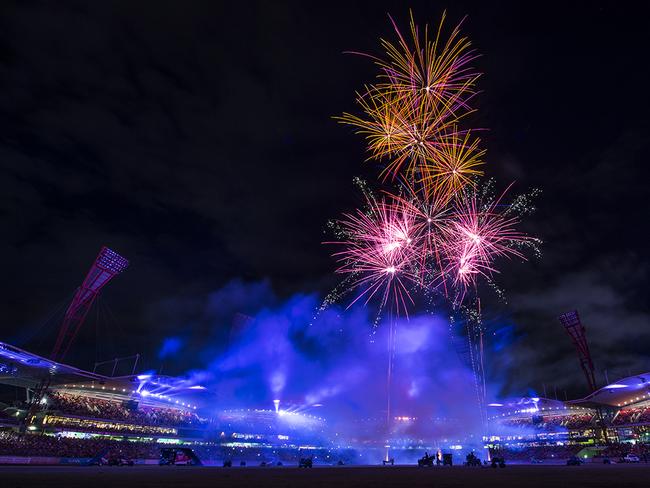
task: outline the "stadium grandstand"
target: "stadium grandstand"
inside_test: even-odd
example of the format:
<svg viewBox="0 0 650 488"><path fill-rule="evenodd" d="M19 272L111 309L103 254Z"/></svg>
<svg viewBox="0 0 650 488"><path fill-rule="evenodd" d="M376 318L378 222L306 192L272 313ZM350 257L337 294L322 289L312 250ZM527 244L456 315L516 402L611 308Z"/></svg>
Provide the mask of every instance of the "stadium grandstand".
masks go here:
<svg viewBox="0 0 650 488"><path fill-rule="evenodd" d="M112 377L86 371L36 355L0 341L0 461L3 456L51 456L53 452L64 458L79 459L90 458L105 450L117 450L125 456L155 462L162 446L189 446L206 460L217 463L229 458L251 462L290 462L306 451L326 463L344 459L347 464L360 458L349 445L337 445L325 419L299 407L275 403L273 408L212 409L214 402L208 389L187 379L153 374L140 374ZM545 398L517 398L489 404L489 435L485 437L486 447L512 461L561 460L574 455L582 457L623 456L630 453L647 456L645 445L650 442L650 377L649 373L620 379L581 399L562 401ZM431 443L413 440L408 432L417 430L422 419L400 416L394 418L393 448L434 447ZM46 378L49 384L35 411L30 412L30 396ZM447 425L454 422L449 419L426 419L425 424ZM376 431L377 421L359 421L360 433L367 422L368 430ZM360 436L358 448L375 449Z"/></svg>
<svg viewBox="0 0 650 488"><path fill-rule="evenodd" d="M280 462L295 461L302 451L307 451L316 459L327 463L342 460L350 463L354 454L349 450L336 448L326 442L326 424L324 419L290 406L282 410L277 402L274 409L226 409L208 414L211 403L210 392L203 386L182 378L150 374L113 377L101 375L50 360L0 341L0 463L3 456L13 462L19 462L17 456L40 457L51 462L69 462L73 459L89 459L104 451L118 451L124 456L156 463L161 448L172 445L190 447L204 459L216 462L234 458L250 462ZM37 409L30 412L31 395L46 378L49 385L41 398ZM56 452L58 458L50 458Z"/></svg>
<svg viewBox="0 0 650 488"><path fill-rule="evenodd" d="M123 456L156 462L162 446L190 447L205 459L222 460L237 458L265 462L290 458L295 461L302 451L309 450L314 461L330 462L333 457L350 456L346 450L334 454L334 448L326 442L324 420L293 407L281 409L277 400L272 411L259 408L216 411L211 394L205 387L188 379L146 373L135 374L138 358L136 354L131 376L114 376L119 359L94 364L114 363L113 373L109 376L83 370L64 363L64 359L90 311L105 286L128 268L129 260L103 245L60 321L54 347L47 358L0 341L0 462L24 462L15 456L38 457L58 455L46 462L79 462L93 458L102 452L117 450ZM251 318L237 313L231 332L236 333Z"/></svg>
<svg viewBox="0 0 650 488"><path fill-rule="evenodd" d="M53 437L58 439L123 440L134 442L178 443L204 439L208 421L197 414L206 389L183 379L149 374L117 377L109 377L86 371L41 357L5 343L0 343L0 382L2 394L0 406L0 427L4 434L26 430L28 434ZM30 415L29 407L33 391L47 379L49 386L39 402L39 407Z"/></svg>
<svg viewBox="0 0 650 488"><path fill-rule="evenodd" d="M646 446L650 439L650 372L624 378L598 389L584 398L564 402L545 398L518 398L490 404L490 436L486 439L491 451L505 453L511 459L524 460L561 459L578 454L583 458L610 456L621 457L628 453L635 453L645 458L650 454Z"/></svg>

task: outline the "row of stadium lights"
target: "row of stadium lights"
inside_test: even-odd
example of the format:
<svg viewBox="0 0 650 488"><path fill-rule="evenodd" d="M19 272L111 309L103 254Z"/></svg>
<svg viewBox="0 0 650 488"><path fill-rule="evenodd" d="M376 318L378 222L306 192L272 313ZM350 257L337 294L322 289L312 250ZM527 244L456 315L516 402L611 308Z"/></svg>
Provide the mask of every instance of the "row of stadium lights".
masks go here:
<svg viewBox="0 0 650 488"><path fill-rule="evenodd" d="M548 408L548 411L544 406L540 409L529 409L517 410L513 412L490 417L490 419L495 419L501 417L510 416L519 413L532 413L540 411L546 411L550 412L555 411L560 411L569 409L572 410L577 410L584 413L587 413L587 411L579 408L573 407L567 407L565 406L561 408L552 409L554 408Z"/></svg>
<svg viewBox="0 0 650 488"><path fill-rule="evenodd" d="M164 395L154 393L150 393L145 391L139 392L135 390L131 390L131 394L138 394L145 397L152 396L156 398L165 399L170 402L172 402L172 399ZM178 404L196 410L198 406L194 406L188 403L180 402L176 399L174 404ZM67 385L66 383L65 387L80 388L88 388L95 389L94 385L89 386L81 385ZM121 392L126 392L128 391L122 387ZM117 389L113 386L112 391L117 391ZM101 389L106 390L106 386L102 386Z"/></svg>
<svg viewBox="0 0 650 488"><path fill-rule="evenodd" d="M645 398L650 398L650 394L645 394L647 395L643 395L640 397L636 397L630 400L626 401L621 404L617 404L618 407L624 406L635 402L641 400L642 400Z"/></svg>

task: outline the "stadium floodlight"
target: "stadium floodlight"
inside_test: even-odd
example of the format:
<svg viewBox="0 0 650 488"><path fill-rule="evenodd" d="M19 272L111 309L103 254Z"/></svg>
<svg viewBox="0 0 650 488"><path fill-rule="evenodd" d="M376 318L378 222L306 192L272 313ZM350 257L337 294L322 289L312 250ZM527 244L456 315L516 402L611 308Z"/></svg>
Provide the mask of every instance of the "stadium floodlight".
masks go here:
<svg viewBox="0 0 650 488"><path fill-rule="evenodd" d="M76 291L72 300L66 311L53 348L50 357L54 363L49 367L49 375L41 380L38 386L34 389L25 420L20 429L24 429L39 407L40 402L48 388L53 375L57 372L58 367L56 363L62 361L76 337L83 324L88 313L100 291L109 281L128 267L128 260L105 246L103 246L81 285Z"/></svg>
<svg viewBox="0 0 650 488"><path fill-rule="evenodd" d="M67 310L53 349L50 357L55 361L61 361L66 354L77 335L94 301L103 287L113 278L125 270L129 264L128 260L105 246L103 246L81 285L77 290Z"/></svg>
<svg viewBox="0 0 650 488"><path fill-rule="evenodd" d="M593 364L590 352L586 338L586 333L585 328L582 324L579 317L578 312L574 310L563 314L559 316L559 320L562 325L572 340L577 352L582 370L587 380L591 393L597 389L596 384Z"/></svg>

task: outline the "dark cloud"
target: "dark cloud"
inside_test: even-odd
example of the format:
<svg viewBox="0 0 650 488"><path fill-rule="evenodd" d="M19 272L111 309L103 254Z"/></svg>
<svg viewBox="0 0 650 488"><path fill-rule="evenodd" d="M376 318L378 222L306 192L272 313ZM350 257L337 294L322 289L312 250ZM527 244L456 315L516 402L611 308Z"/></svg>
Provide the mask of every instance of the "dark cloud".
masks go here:
<svg viewBox="0 0 650 488"><path fill-rule="evenodd" d="M650 364L644 351L646 345L650 343L650 308L645 296L650 285L650 266L645 255L647 230L639 225L648 209L644 199L646 184L642 175L642 166L649 144L640 132L633 130L621 135L598 155L588 155L588 165L575 165L568 168L565 174L547 177L551 182L545 189L535 227L545 240L543 257L540 261L525 264L519 272L514 270L503 276L510 291L509 308L517 322L517 340L509 349L508 364L521 366L506 391L520 391L529 385L540 390L543 383L556 385L578 396L585 393L585 382L569 338L565 335L556 317L565 312L577 309L586 328L597 372L597 383L604 384L606 370L610 379L650 369ZM557 213L551 215L546 208L554 209Z"/></svg>
<svg viewBox="0 0 650 488"><path fill-rule="evenodd" d="M167 336L189 324L212 323L199 304L230 279L268 280L282 298L299 291L324 293L335 282L328 251L321 246L325 221L355 206L359 198L351 182L353 175L375 176L372 166L364 163L363 142L330 118L353 107L353 92L374 76L370 62L340 53L346 50L375 51L378 37L391 35L386 11L404 23L407 7L389 2L309 4L112 2L19 2L3 4L0 19L0 256L3 272L2 339L22 338L24 345L47 351L47 328L38 328L77 285L102 243L113 247L131 260L131 268L105 291L105 298L122 330L110 345L107 325L89 324L80 337L80 346L91 346L99 336L102 346L78 348L73 359L81 365L115 355L143 352L155 363L160 344L151 335ZM649 345L642 327L648 312L647 215L645 161L648 150L648 96L643 89L646 27L639 7L605 2L580 6L497 2L489 5L453 4L448 13L453 21L469 13L464 29L481 53L480 67L485 73L479 111L473 122L483 128L489 156L488 172L504 186L516 179L516 192L539 186L544 191L526 229L545 240L543 260L526 263L505 263L498 280L509 292L507 314L512 315L514 343L505 349L511 361L525 364L528 373L510 377L503 390L513 392L560 374L567 388L581 389L571 349L555 318L566 309L577 307L585 319L599 368L641 368L640 344ZM412 4L418 20L436 22L444 7L424 1Z"/></svg>

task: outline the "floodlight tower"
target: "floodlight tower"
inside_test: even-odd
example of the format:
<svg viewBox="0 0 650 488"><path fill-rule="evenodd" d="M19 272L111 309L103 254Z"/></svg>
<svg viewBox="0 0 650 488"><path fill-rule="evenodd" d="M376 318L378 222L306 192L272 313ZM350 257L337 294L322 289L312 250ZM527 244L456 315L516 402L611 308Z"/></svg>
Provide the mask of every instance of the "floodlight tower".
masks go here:
<svg viewBox="0 0 650 488"><path fill-rule="evenodd" d="M587 341L585 328L582 324L577 311L574 310L563 314L559 316L559 320L572 340L577 352L581 367L589 385L589 392L592 393L596 391L597 387L595 378L594 367ZM596 409L598 421L597 422L601 430L605 442L609 444L606 421L601 408L597 407Z"/></svg>
<svg viewBox="0 0 650 488"><path fill-rule="evenodd" d="M559 316L559 320L572 340L577 352L581 367L586 378L589 386L590 393L594 392L597 388L595 378L594 368L590 352L586 338L586 333L585 328L581 322L577 311L570 311Z"/></svg>
<svg viewBox="0 0 650 488"><path fill-rule="evenodd" d="M88 313L100 291L110 280L125 270L128 265L128 260L105 246L103 246L81 285L77 290L65 314L54 346L50 355L50 359L55 362L61 362L70 348L83 324ZM29 421L38 408L39 404L51 382L52 377L51 372L45 377L33 391L28 413L24 420Z"/></svg>
<svg viewBox="0 0 650 488"><path fill-rule="evenodd" d="M128 260L105 246L103 246L82 284L77 290L66 312L53 349L49 357L55 361L61 361L68 351L75 339L91 307L102 288L113 278L125 270L128 265Z"/></svg>

